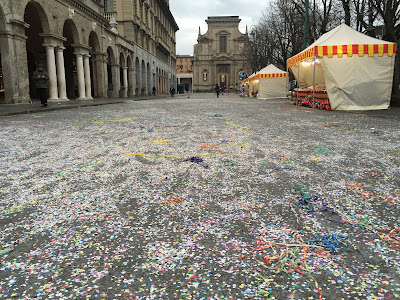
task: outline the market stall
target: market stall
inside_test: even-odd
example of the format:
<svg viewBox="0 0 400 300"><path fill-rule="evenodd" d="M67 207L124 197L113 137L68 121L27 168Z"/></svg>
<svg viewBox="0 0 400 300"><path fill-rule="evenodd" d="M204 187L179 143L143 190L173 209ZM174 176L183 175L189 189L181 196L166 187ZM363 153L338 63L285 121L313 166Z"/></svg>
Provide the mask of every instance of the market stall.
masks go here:
<svg viewBox="0 0 400 300"><path fill-rule="evenodd" d="M364 110L385 109L389 108L393 79L394 65L396 48L396 44L369 37L343 24L323 35L309 47L287 61L287 67L294 75L299 85L299 90L297 91L298 101L302 100L302 104L307 104L311 106L339 110Z"/></svg>
<svg viewBox="0 0 400 300"><path fill-rule="evenodd" d="M266 67L262 69L252 78L249 80L252 82L258 93L258 99L265 99L284 98L287 96L288 84L289 72L283 71L271 64Z"/></svg>
<svg viewBox="0 0 400 300"><path fill-rule="evenodd" d="M251 81L249 80L255 76L255 73L254 73L247 78L245 79L241 82L241 96L244 97L249 97L251 94L251 89L254 87L250 85Z"/></svg>
<svg viewBox="0 0 400 300"><path fill-rule="evenodd" d="M258 84L257 75L259 74L253 73L249 78L249 97L250 95L255 96L257 94L258 88Z"/></svg>

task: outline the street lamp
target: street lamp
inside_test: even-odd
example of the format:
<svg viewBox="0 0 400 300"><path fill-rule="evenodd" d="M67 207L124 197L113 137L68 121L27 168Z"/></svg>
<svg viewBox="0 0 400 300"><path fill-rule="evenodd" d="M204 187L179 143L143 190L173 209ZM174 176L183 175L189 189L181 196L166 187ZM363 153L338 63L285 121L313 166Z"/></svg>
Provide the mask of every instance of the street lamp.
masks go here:
<svg viewBox="0 0 400 300"><path fill-rule="evenodd" d="M308 38L308 31L309 13L309 0L305 0L305 15L304 32L303 44L303 48L304 50L307 46Z"/></svg>
<svg viewBox="0 0 400 300"><path fill-rule="evenodd" d="M256 37L257 39L256 31L256 27L255 25L251 25L250 28L251 31L250 34L252 36L254 47L254 65L255 75L257 72L258 67L257 60L257 48Z"/></svg>

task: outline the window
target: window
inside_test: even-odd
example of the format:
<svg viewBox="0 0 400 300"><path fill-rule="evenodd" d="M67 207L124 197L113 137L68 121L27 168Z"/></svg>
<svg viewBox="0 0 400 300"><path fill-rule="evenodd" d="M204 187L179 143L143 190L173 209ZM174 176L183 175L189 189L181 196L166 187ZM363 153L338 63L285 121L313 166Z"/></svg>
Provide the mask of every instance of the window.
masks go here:
<svg viewBox="0 0 400 300"><path fill-rule="evenodd" d="M104 2L105 12L108 13L113 12L113 0L104 0Z"/></svg>
<svg viewBox="0 0 400 300"><path fill-rule="evenodd" d="M223 53L227 52L227 36L220 36L220 52Z"/></svg>

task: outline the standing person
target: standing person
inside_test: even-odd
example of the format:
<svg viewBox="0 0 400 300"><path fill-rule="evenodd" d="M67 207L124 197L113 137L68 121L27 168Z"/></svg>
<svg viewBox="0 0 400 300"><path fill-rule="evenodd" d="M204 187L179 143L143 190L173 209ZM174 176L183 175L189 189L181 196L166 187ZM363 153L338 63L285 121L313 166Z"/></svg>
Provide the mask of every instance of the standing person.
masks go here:
<svg viewBox="0 0 400 300"><path fill-rule="evenodd" d="M170 90L171 97L174 97L175 90L174 87L172 87L171 85Z"/></svg>
<svg viewBox="0 0 400 300"><path fill-rule="evenodd" d="M219 96L220 90L220 88L218 84L217 83L215 87L215 91L218 99Z"/></svg>
<svg viewBox="0 0 400 300"><path fill-rule="evenodd" d="M152 91L153 95L156 95L156 89L153 85Z"/></svg>
<svg viewBox="0 0 400 300"><path fill-rule="evenodd" d="M48 81L49 79L48 74L44 69L42 64L38 64L37 68L34 72L33 74L33 78L35 82L37 93L41 101L41 106L43 107L47 107L47 101Z"/></svg>

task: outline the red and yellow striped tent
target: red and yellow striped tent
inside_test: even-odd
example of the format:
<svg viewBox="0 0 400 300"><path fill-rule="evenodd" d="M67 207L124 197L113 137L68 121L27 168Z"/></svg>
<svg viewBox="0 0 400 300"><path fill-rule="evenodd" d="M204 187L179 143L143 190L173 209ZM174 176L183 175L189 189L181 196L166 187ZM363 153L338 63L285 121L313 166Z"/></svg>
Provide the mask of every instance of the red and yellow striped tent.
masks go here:
<svg viewBox="0 0 400 300"><path fill-rule="evenodd" d="M283 98L287 97L289 73L285 71L281 70L272 64L271 64L266 67L260 70L254 77L250 78L250 84L253 88L253 90L258 92L258 99L266 99Z"/></svg>
<svg viewBox="0 0 400 300"><path fill-rule="evenodd" d="M360 110L387 109L390 104L396 48L396 44L367 36L343 24L323 35L309 47L295 56L287 60L287 67L294 75L300 86L306 87L325 83L332 109L343 110Z"/></svg>

